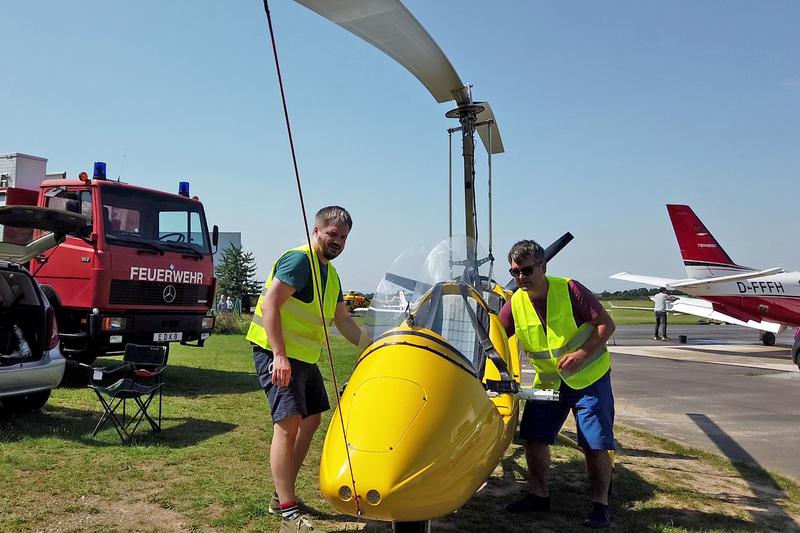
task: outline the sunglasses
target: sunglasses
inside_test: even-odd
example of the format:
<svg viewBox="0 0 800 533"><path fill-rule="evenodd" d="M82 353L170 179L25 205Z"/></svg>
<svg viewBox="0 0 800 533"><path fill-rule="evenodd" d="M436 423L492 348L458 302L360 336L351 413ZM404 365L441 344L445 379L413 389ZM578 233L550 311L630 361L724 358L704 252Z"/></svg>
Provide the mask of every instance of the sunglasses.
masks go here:
<svg viewBox="0 0 800 533"><path fill-rule="evenodd" d="M533 265L520 268L509 268L509 274L514 278L518 278L520 275L529 276L533 273L534 269L542 263L537 262Z"/></svg>

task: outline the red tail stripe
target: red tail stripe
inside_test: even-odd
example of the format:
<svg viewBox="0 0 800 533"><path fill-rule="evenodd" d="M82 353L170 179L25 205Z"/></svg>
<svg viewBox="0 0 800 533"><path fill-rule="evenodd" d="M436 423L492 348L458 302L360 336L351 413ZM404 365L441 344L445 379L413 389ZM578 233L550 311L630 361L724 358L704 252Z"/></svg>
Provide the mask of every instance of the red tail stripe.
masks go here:
<svg viewBox="0 0 800 533"><path fill-rule="evenodd" d="M684 261L696 261L714 263L725 265L736 265L706 227L689 206L683 205L666 205L678 243Z"/></svg>

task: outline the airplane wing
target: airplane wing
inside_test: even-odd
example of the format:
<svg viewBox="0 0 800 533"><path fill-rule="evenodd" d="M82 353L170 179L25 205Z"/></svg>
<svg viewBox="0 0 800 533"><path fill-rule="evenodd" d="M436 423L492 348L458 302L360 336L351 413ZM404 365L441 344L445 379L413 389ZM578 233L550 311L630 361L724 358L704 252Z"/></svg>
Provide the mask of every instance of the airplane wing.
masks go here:
<svg viewBox="0 0 800 533"><path fill-rule="evenodd" d="M742 326L778 334L784 327L780 324L766 321L742 320L733 317L727 314L714 310L712 302L696 298L680 297L671 303L671 311L683 313Z"/></svg>
<svg viewBox="0 0 800 533"><path fill-rule="evenodd" d="M766 321L744 320L737 318L714 309L712 302L702 299L686 297L677 297L676 300L667 303L667 311L671 313L689 314L703 318L747 327L777 334L781 332L784 326L780 324ZM610 304L611 309L619 309L653 311L653 307L633 306L618 306Z"/></svg>
<svg viewBox="0 0 800 533"><path fill-rule="evenodd" d="M648 276L633 274L626 272L621 272L610 276L610 278L637 283L642 283L648 285L659 287L673 287L678 283L692 281L697 281L693 279L677 279Z"/></svg>
<svg viewBox="0 0 800 533"><path fill-rule="evenodd" d="M613 303L609 303L611 309L636 310L649 311L653 313L654 309L653 307L633 306L620 306L614 305Z"/></svg>
<svg viewBox="0 0 800 533"><path fill-rule="evenodd" d="M668 286L675 288L687 288L713 284L717 283L734 281L744 279L749 279L761 277L783 272L784 270L781 266L759 271L751 271L743 273L726 276L721 276L699 279L694 279L679 281Z"/></svg>

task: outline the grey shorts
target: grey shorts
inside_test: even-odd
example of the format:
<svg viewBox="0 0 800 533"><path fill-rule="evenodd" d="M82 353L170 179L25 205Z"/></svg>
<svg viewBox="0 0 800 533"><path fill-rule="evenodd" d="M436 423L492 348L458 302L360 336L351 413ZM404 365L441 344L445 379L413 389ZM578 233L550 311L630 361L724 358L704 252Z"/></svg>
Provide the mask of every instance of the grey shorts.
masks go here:
<svg viewBox="0 0 800 533"><path fill-rule="evenodd" d="M277 387L271 382L273 357L273 353L258 346L253 346L253 356L256 370L260 383L266 394L270 407L273 424L285 418L298 415L304 418L329 410L330 406L327 394L321 374L317 365L289 358L292 370L292 374L289 385L285 387Z"/></svg>

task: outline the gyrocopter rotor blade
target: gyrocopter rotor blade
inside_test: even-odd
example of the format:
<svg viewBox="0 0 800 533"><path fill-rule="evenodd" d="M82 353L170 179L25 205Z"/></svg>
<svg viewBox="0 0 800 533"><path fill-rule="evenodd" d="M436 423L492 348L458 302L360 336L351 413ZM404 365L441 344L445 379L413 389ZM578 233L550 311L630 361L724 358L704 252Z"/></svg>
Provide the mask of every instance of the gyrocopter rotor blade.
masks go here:
<svg viewBox="0 0 800 533"><path fill-rule="evenodd" d="M504 148L498 127L491 108L488 102L478 102L477 104L485 108L484 110L478 113L476 119L478 123L492 121L487 124L476 127L485 148L488 153L490 150L489 130L491 127L491 153L494 154L504 153Z"/></svg>
<svg viewBox="0 0 800 533"><path fill-rule="evenodd" d="M493 154L503 153L504 148L491 108L487 102L477 103L473 101L470 85L465 85L441 49L417 20L399 0L295 0L300 4L328 19L376 47L397 61L413 74L440 103L455 100L457 107L444 114L449 118L457 119L462 127L448 130L449 132L460 131L462 140L462 155L464 162L464 205L465 233L467 237L477 242L478 231L475 213L475 195L474 134L477 129L487 151ZM468 260L477 263L474 246L468 253ZM491 181L491 162L489 166Z"/></svg>
<svg viewBox="0 0 800 533"><path fill-rule="evenodd" d="M413 74L429 91L440 104L455 99L458 104L466 103L466 96L461 90L464 84L443 52L417 20L399 0L296 0L301 4L337 24L376 47L397 61Z"/></svg>

